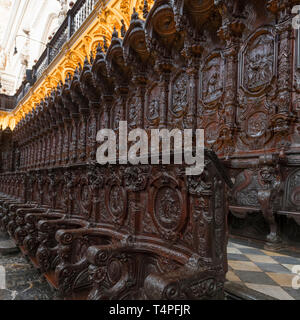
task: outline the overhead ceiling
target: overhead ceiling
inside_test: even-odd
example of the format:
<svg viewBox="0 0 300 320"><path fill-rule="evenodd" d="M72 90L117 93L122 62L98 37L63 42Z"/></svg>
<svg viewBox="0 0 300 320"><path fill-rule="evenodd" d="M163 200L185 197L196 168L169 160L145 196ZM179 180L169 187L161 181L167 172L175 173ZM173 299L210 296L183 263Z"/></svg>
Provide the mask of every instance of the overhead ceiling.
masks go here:
<svg viewBox="0 0 300 320"><path fill-rule="evenodd" d="M7 26L10 18L11 13L12 5L15 0L0 0L0 18L1 16L0 23L0 45L2 44L6 29ZM0 63L1 65L1 61Z"/></svg>
<svg viewBox="0 0 300 320"><path fill-rule="evenodd" d="M26 70L31 68L44 50L46 44L49 40L49 36L55 32L59 25L59 17L68 5L68 0L0 0L0 77L1 85L0 92L9 95L14 95L16 91L20 86L23 80ZM17 47L17 54L14 54L15 47Z"/></svg>

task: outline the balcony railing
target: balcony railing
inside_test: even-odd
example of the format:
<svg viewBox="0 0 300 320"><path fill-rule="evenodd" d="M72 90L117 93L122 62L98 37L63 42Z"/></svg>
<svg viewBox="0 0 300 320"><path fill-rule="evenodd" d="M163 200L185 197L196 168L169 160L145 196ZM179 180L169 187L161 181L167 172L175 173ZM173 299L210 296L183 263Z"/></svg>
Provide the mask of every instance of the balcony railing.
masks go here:
<svg viewBox="0 0 300 320"><path fill-rule="evenodd" d="M22 99L26 94L30 88L42 75L45 70L49 65L55 58L61 50L63 46L73 35L81 26L88 17L93 10L95 5L98 0L77 0L73 7L68 11L67 16L64 21L51 40L35 65L33 66L32 71L31 78L24 81L18 90L15 96L11 98L10 102L14 101L12 107L13 109ZM0 109L2 109L2 102Z"/></svg>
<svg viewBox="0 0 300 320"><path fill-rule="evenodd" d="M45 50L36 64L33 68L33 78L36 80L41 76L43 72L54 59L60 51L64 45L80 27L93 10L97 0L78 0L73 7L68 13L66 18L52 39L48 44L46 50Z"/></svg>
<svg viewBox="0 0 300 320"><path fill-rule="evenodd" d="M15 103L16 105L14 107L19 103L21 99L25 96L31 87L31 85L29 81L25 80L24 80L22 84L17 91L15 95Z"/></svg>

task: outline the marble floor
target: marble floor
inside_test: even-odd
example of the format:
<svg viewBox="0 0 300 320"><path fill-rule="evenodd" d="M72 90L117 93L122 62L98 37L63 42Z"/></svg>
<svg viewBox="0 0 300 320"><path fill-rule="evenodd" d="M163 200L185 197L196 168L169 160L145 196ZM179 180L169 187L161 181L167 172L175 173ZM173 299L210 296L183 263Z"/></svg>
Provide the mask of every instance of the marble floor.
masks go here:
<svg viewBox="0 0 300 320"><path fill-rule="evenodd" d="M249 288L264 294L272 298L282 300L300 300L300 289L293 289L292 282L297 275L293 270L296 265L300 271L300 257L283 254L261 249L251 246L244 245L234 241L230 241L228 247L228 259L229 271L227 275L227 280L237 283L242 284ZM300 288L300 278L298 282Z"/></svg>
<svg viewBox="0 0 300 320"><path fill-rule="evenodd" d="M300 258L290 256L285 254L277 253L242 244L233 240L228 244L228 255L229 271L226 279L232 283L241 285L268 296L273 299L288 300L300 300L300 289L296 290L292 288L292 279L297 275L292 272L294 265L300 265ZM52 300L57 298L55 293L39 273L21 254L18 250L5 251L0 252L0 300ZM9 239L0 236L0 247L4 247L3 243Z"/></svg>
<svg viewBox="0 0 300 320"><path fill-rule="evenodd" d="M12 247L8 238L4 235L0 233L0 300L52 300L55 298L55 294L45 280L41 276L37 270L24 258L18 249Z"/></svg>

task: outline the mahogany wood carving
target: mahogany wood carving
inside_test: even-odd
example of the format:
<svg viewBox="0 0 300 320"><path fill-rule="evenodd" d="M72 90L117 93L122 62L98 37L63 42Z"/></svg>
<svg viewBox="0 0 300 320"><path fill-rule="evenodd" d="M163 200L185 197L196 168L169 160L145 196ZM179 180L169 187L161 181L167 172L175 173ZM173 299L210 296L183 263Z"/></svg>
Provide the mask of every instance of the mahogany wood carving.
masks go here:
<svg viewBox="0 0 300 320"><path fill-rule="evenodd" d="M149 12L146 1L143 19L134 10L129 28L120 35L115 31L109 48L98 47L85 61L27 115L18 124L14 131L1 131L0 223L43 271L50 283L66 296L82 295L91 299L131 299L135 298L180 299L222 298L226 269L226 245L227 211L229 206L229 226L232 233L263 240L274 245L286 241L299 243L300 207L300 128L298 118L300 107L300 70L297 64L298 54L294 49L298 40L292 26L294 0L214 0L195 1L183 0L157 0ZM96 134L99 129L110 128L117 131L121 120L127 120L130 128L205 129L206 169L200 177L185 177L182 166L101 166L96 163ZM227 191L232 181L234 185L231 193Z"/></svg>

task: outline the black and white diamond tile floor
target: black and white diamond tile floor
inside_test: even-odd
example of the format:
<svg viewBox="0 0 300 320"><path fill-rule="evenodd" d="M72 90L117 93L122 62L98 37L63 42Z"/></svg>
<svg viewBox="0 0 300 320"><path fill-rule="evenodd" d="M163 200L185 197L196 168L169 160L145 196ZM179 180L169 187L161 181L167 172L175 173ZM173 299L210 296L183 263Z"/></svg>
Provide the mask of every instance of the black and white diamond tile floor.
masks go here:
<svg viewBox="0 0 300 320"><path fill-rule="evenodd" d="M292 272L294 266L300 266L300 258L294 257L288 255L260 249L237 243L234 240L229 242L228 249L228 260L229 270L227 276L227 280L245 285L249 288L279 300L300 300L300 289L293 289L292 282L297 274Z"/></svg>

